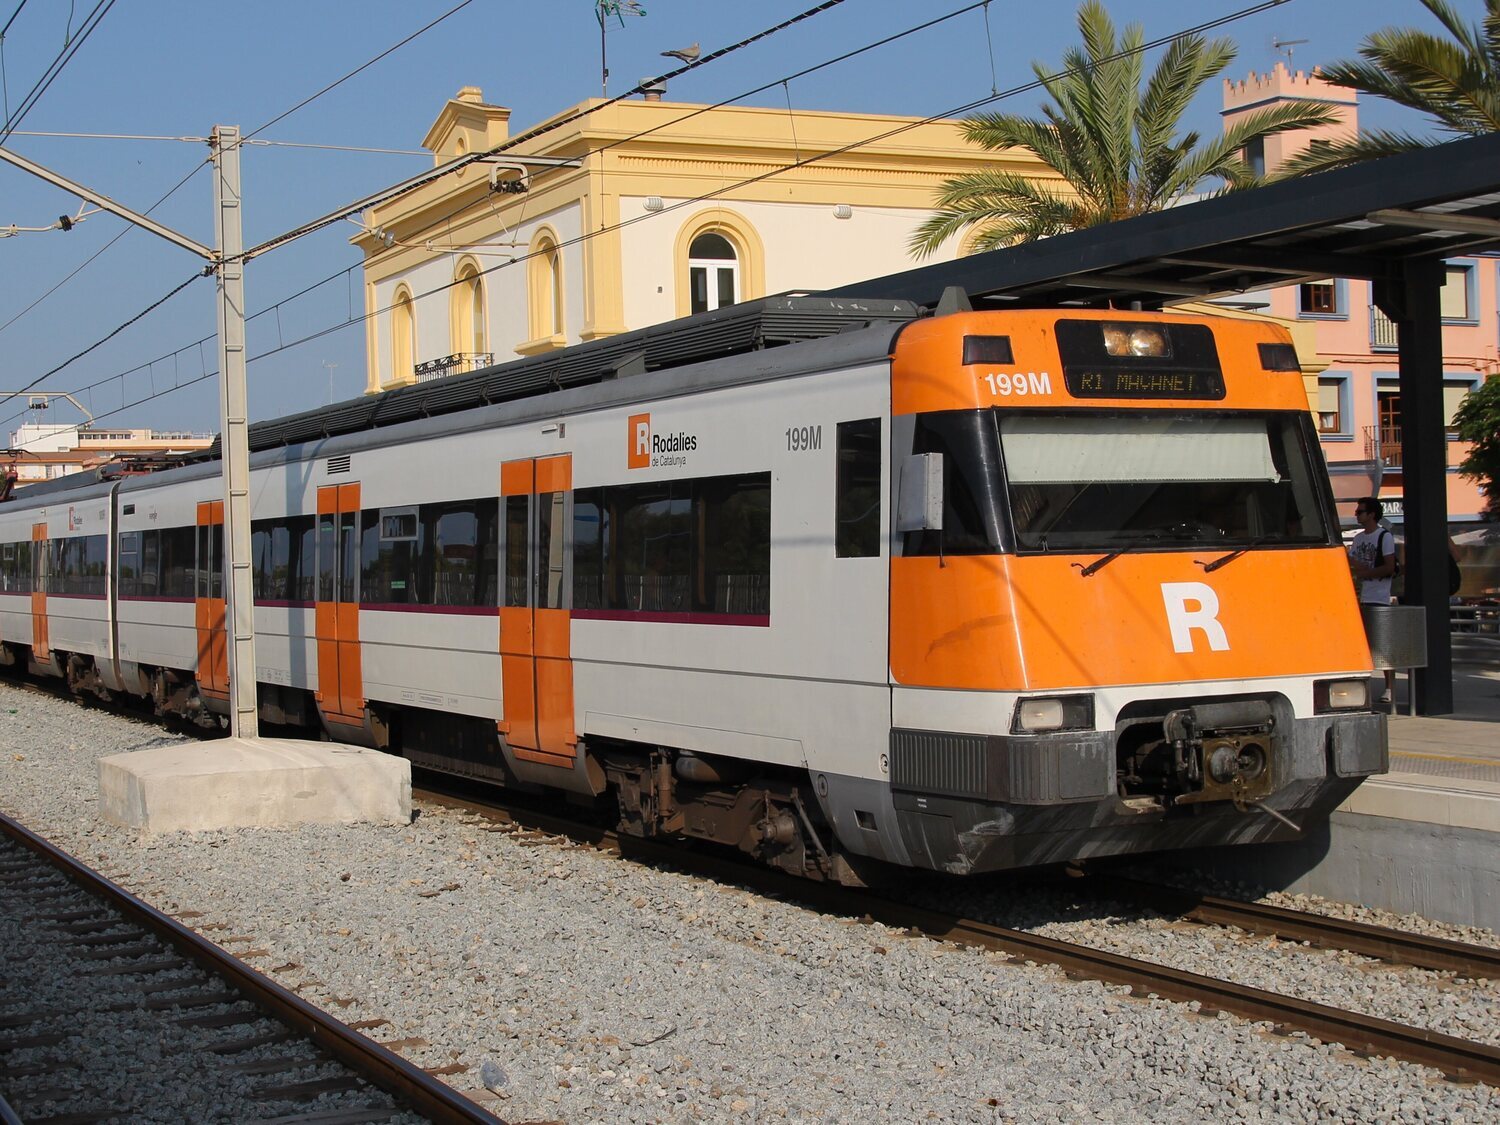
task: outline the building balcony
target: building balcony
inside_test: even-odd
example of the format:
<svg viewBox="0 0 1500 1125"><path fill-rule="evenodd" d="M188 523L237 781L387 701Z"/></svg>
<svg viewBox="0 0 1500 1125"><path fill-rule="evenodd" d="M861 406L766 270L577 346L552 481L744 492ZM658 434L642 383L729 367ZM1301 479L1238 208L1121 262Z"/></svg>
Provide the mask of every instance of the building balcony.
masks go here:
<svg viewBox="0 0 1500 1125"><path fill-rule="evenodd" d="M1395 352L1398 348L1397 325L1376 306L1370 305L1370 345L1373 352Z"/></svg>
<svg viewBox="0 0 1500 1125"><path fill-rule="evenodd" d="M1366 459L1379 463L1386 470L1399 470L1403 467L1401 427L1393 425L1378 426L1365 426L1363 430ZM1448 427L1446 434L1444 463L1446 468L1454 468L1460 465L1471 447L1466 443L1457 440L1456 431Z"/></svg>
<svg viewBox="0 0 1500 1125"><path fill-rule="evenodd" d="M481 353L457 353L419 363L415 366L414 373L416 382L423 382L478 370L493 364L493 352Z"/></svg>
<svg viewBox="0 0 1500 1125"><path fill-rule="evenodd" d="M1402 464L1402 444L1400 426L1366 426L1363 431L1365 440L1366 459L1378 462L1386 469L1399 469Z"/></svg>

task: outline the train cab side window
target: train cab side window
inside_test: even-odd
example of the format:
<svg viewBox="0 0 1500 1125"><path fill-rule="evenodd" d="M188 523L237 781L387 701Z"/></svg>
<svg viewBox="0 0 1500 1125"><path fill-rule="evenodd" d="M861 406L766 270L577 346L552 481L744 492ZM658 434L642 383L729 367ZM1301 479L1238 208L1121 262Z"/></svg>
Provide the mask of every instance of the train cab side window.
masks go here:
<svg viewBox="0 0 1500 1125"><path fill-rule="evenodd" d="M949 554L990 554L1002 551L1001 517L1003 498L999 443L992 411L946 411L918 415L914 437L913 453L939 453L943 455L944 506L943 529L907 532L904 542L904 553L909 556Z"/></svg>
<svg viewBox="0 0 1500 1125"><path fill-rule="evenodd" d="M877 557L880 553L881 492L881 421L877 418L838 423L837 431L837 468L835 516L836 520L835 541L837 558Z"/></svg>

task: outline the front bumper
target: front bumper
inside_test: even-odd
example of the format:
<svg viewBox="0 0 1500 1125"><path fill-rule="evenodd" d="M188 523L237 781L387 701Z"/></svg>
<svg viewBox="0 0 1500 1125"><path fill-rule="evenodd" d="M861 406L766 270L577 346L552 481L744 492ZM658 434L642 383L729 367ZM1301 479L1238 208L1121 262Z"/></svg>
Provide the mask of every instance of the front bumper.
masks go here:
<svg viewBox="0 0 1500 1125"><path fill-rule="evenodd" d="M1297 838L1296 831L1252 804L1242 810L1226 800L1148 808L1119 798L1116 776L1116 732L1091 731L1029 736L981 735L893 729L890 756L891 795L900 835L914 865L964 874L1136 852ZM1297 719L1281 716L1274 765L1276 783L1263 802L1302 827L1325 818L1366 776L1386 770L1389 761L1386 716L1358 713Z"/></svg>

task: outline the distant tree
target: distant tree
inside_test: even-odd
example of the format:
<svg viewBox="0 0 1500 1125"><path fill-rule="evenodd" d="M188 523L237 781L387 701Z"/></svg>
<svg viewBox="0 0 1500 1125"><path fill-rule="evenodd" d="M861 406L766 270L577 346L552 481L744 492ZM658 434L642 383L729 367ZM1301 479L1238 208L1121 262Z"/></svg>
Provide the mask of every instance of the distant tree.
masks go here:
<svg viewBox="0 0 1500 1125"><path fill-rule="evenodd" d="M1429 137L1382 130L1364 132L1349 142L1318 142L1283 167L1285 174L1307 174L1432 145L1457 138L1500 131L1500 0L1486 0L1486 15L1481 23L1466 25L1447 0L1419 0L1438 19L1451 39L1408 28L1385 28L1367 35L1358 51L1363 61L1339 61L1318 72L1328 82L1397 103L1423 114L1439 127L1439 134Z"/></svg>
<svg viewBox="0 0 1500 1125"><path fill-rule="evenodd" d="M1143 30L1133 23L1120 36L1100 0L1085 0L1076 17L1084 45L1067 49L1060 69L1033 62L1033 69L1052 99L1041 108L1045 120L1000 113L979 114L961 123L966 139L990 150L1024 148L1062 176L1064 183L1055 186L1008 172L983 170L948 180L939 191L936 211L914 232L909 247L916 257L930 254L952 235L977 226L976 249L988 250L1168 208L1214 179L1227 191L1262 183L1242 155L1246 144L1274 133L1334 123L1332 108L1320 103L1292 101L1247 115L1221 134L1205 140L1196 132L1180 133L1182 117L1199 91L1237 56L1228 39L1208 41L1196 34L1173 41L1144 87Z"/></svg>
<svg viewBox="0 0 1500 1125"><path fill-rule="evenodd" d="M1460 439L1473 445L1459 467L1462 474L1476 481L1484 489L1487 505L1485 514L1488 519L1500 519L1500 377L1491 377L1477 390L1468 395L1455 413L1455 423Z"/></svg>

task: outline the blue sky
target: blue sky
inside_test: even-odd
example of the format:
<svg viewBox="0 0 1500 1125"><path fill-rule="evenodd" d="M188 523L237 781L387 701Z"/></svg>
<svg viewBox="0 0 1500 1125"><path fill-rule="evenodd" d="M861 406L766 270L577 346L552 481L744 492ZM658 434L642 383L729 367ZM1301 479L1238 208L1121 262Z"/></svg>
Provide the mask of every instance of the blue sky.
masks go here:
<svg viewBox="0 0 1500 1125"><path fill-rule="evenodd" d="M123 1L113 6L6 144L11 149L142 211L152 205L207 155L202 142L79 139L23 135L29 131L204 137L215 123L236 124L248 133L448 10L459 0L226 4L181 0ZM480 85L487 100L512 107L512 132L600 92L599 35L591 0L474 0L464 10L263 134L276 141L413 151L447 97L464 85ZM122 230L122 221L101 213L69 230L0 239L0 391L18 389L117 327L201 268L198 258L134 230L43 301L24 311ZM993 0L988 21L977 11L789 85L790 103L799 108L925 115L949 111L991 92L991 53L1000 90L1029 80L1031 59L1055 62L1076 39L1075 6ZM210 379L119 412L120 407L215 367L213 282L203 278L151 315L41 384L39 390L76 391L93 412L114 424L216 430L218 389ZM429 166L431 157L251 146L243 156L245 239L252 245ZM668 99L695 102L723 100L964 5L963 0L917 5L895 0L846 0L842 5L672 82ZM1280 58L1272 39L1308 39L1292 48L1298 68L1352 55L1364 33L1389 24L1436 27L1417 0L1290 0L1213 33L1231 38L1240 50L1226 77L1268 69ZM611 94L677 65L658 53L698 42L705 54L813 7L813 0L769 0L735 5L707 0L640 0L648 13L608 32ZM328 401L331 369L336 399L354 397L364 386L363 328L354 326L250 364L250 406L255 420L311 408ZM4 88L11 110L17 106L98 0L27 0L3 42ZM360 260L343 224L249 263L246 273L248 309L258 311ZM344 321L361 303L357 268L352 282L338 280L257 319L250 328L251 356ZM77 199L0 163L0 226L36 227L78 210ZM1112 0L1116 23L1142 22L1150 39L1251 5L1249 0ZM153 215L203 243L212 242L212 186L202 169ZM1203 132L1217 131L1217 84L1195 105L1190 122ZM1360 108L1364 124L1404 126L1414 123L1369 101ZM0 444L21 419L19 403L0 401ZM208 343L120 379L112 377L205 337ZM999 104L1016 112L1034 113L1040 98L1031 92ZM754 104L785 105L780 87L750 100ZM1477 20L1483 0L1455 0L1460 12ZM0 0L1 26L22 0ZM78 416L62 405L52 419L71 422Z"/></svg>

